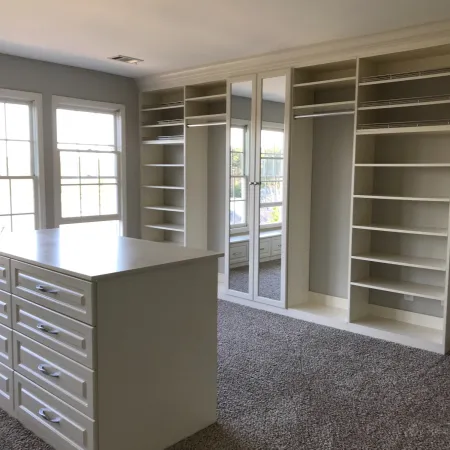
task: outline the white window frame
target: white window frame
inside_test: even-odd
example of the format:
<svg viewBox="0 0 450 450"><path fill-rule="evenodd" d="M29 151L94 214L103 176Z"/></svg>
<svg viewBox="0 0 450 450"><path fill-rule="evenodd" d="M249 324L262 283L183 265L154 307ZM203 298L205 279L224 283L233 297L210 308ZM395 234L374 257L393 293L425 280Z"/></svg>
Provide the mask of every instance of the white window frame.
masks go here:
<svg viewBox="0 0 450 450"><path fill-rule="evenodd" d="M244 176L247 188L245 204L246 208L246 220L244 224L229 225L230 230L230 234L240 234L245 233L249 231L249 227L248 223L249 221L250 207L250 202L248 184L249 180L250 158L250 133L251 121L247 120L237 119L232 119L232 124L231 122L230 128L246 128L245 139L244 158L244 171L248 172ZM230 178L231 176L231 167L230 169Z"/></svg>
<svg viewBox="0 0 450 450"><path fill-rule="evenodd" d="M55 223L56 227L67 224L80 224L88 222L101 222L111 220L119 220L120 226L120 235L127 236L126 199L126 162L125 158L126 152L125 123L125 106L120 104L92 101L66 97L52 96L53 149L54 179L54 187L55 197L54 201ZM116 116L116 135L118 170L117 176L118 180L118 214L109 216L90 216L70 218L62 218L61 209L61 172L59 151L57 147L57 108L62 108L87 112L108 113L114 113Z"/></svg>
<svg viewBox="0 0 450 450"><path fill-rule="evenodd" d="M47 224L46 217L45 192L44 157L43 130L43 119L42 98L42 94L14 90L0 89L0 102L27 103L30 107L30 138L32 163L34 172L32 177L34 181L35 221L35 229L45 229ZM10 177L4 177L9 179Z"/></svg>
<svg viewBox="0 0 450 450"><path fill-rule="evenodd" d="M263 130L276 131L281 131L285 132L285 128L284 123L273 122L269 122L263 121L261 129ZM281 220L281 222L270 224L259 224L260 229L277 229L282 227L283 223ZM261 203L259 205L259 210L262 207L270 207L279 206L283 207L283 201L279 201L281 202ZM284 161L285 157L284 148L283 150L283 156L282 160ZM284 184L285 181L283 175L282 180ZM259 217L258 215L258 220L260 220Z"/></svg>

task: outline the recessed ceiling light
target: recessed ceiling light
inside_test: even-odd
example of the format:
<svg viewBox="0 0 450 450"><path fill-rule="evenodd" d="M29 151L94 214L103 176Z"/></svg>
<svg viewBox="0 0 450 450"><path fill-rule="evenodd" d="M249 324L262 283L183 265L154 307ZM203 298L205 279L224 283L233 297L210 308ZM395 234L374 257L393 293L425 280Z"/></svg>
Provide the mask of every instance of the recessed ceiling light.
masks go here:
<svg viewBox="0 0 450 450"><path fill-rule="evenodd" d="M118 56L108 57L108 59L109 59L117 61L122 62L129 64L133 64L135 65L139 63L145 61L143 60L138 58L126 56L124 55L116 55Z"/></svg>

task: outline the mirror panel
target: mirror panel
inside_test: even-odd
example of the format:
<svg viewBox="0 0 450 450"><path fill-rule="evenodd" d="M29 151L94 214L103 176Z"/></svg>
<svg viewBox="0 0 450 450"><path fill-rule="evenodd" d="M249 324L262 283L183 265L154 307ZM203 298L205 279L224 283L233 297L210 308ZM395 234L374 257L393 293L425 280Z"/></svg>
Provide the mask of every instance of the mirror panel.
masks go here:
<svg viewBox="0 0 450 450"><path fill-rule="evenodd" d="M229 215L229 289L235 291L249 294L251 281L250 272L251 238L250 199L249 194L251 125L253 104L253 81L244 81L231 84L230 146Z"/></svg>
<svg viewBox="0 0 450 450"><path fill-rule="evenodd" d="M260 122L260 145L257 165L259 174L259 206L257 213L259 245L259 260L255 262L258 268L258 282L257 291L259 297L275 300L281 300L281 259L282 255L283 207L284 142L286 85L286 76L262 79L262 86Z"/></svg>

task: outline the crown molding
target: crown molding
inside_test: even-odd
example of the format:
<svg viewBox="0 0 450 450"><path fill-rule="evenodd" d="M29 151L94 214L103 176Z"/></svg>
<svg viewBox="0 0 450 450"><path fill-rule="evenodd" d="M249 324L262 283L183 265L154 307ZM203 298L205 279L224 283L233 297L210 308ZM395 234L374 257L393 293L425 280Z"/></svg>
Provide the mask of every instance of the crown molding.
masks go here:
<svg viewBox="0 0 450 450"><path fill-rule="evenodd" d="M450 20L410 27L384 33L299 47L238 60L234 60L217 64L139 78L137 81L140 91L160 89L225 79L260 72L319 64L361 57L366 57L430 47L441 45L450 44Z"/></svg>

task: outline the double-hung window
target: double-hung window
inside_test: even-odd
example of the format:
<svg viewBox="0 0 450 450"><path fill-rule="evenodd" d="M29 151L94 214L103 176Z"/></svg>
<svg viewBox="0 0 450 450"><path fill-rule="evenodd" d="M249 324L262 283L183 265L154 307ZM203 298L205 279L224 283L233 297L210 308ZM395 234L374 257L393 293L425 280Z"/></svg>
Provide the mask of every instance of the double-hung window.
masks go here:
<svg viewBox="0 0 450 450"><path fill-rule="evenodd" d="M41 95L0 89L0 232L21 231L32 230L44 227L43 200L43 192L44 188L43 175L38 168L42 166L41 144L39 131L41 126Z"/></svg>
<svg viewBox="0 0 450 450"><path fill-rule="evenodd" d="M261 174L260 209L260 226L268 228L280 225L282 221L283 178L284 129L274 125L264 124L261 134Z"/></svg>
<svg viewBox="0 0 450 450"><path fill-rule="evenodd" d="M56 153L59 170L56 183L60 196L57 200L56 217L59 226L66 227L70 225L91 224L106 230L112 230L120 234L122 230L123 212L123 198L122 194L123 180L122 172L123 160L123 134L124 106L54 97L54 106L56 121Z"/></svg>
<svg viewBox="0 0 450 450"><path fill-rule="evenodd" d="M248 226L248 202L247 193L248 169L248 126L232 126L230 136L230 228L244 228Z"/></svg>

